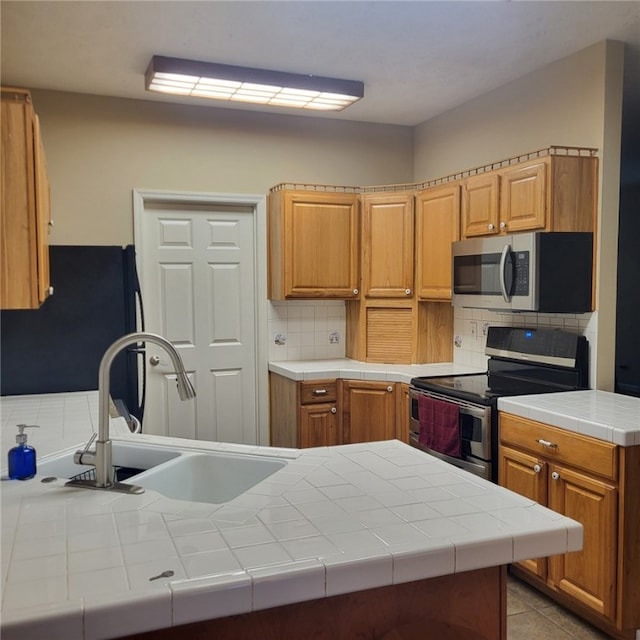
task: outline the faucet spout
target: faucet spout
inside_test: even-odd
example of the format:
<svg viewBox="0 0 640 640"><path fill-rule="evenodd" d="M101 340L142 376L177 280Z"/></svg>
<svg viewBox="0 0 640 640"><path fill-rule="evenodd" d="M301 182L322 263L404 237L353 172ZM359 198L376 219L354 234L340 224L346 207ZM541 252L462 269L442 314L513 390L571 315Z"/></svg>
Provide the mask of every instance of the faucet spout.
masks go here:
<svg viewBox="0 0 640 640"><path fill-rule="evenodd" d="M176 383L179 396L183 401L194 398L196 393L186 373L182 359L180 355L171 342L159 335L145 332L135 332L121 337L112 343L105 352L99 365L98 380L99 408L98 431L95 452L88 452L90 461L95 465L96 475L96 481L90 481L90 488L103 489L109 489L115 487L112 460L112 447L109 432L110 369L115 357L123 348L142 342L151 342L163 348L171 358L176 376ZM67 484L87 486L86 481L73 481ZM82 463L82 452L78 452L76 459L77 463Z"/></svg>

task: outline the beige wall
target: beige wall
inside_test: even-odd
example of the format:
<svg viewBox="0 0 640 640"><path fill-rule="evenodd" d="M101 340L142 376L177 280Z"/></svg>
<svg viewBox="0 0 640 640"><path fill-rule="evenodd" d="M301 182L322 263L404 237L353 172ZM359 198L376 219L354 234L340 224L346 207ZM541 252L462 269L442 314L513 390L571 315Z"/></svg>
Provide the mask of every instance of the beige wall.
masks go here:
<svg viewBox="0 0 640 640"><path fill-rule="evenodd" d="M300 116L285 116L216 108L211 109L47 91L32 91L34 104L40 116L51 184L52 212L55 224L51 236L51 244L127 244L133 242L132 189L143 189L256 194L266 193L271 186L286 181L352 185L410 181L412 174L412 129L408 127L347 122Z"/></svg>
<svg viewBox="0 0 640 640"><path fill-rule="evenodd" d="M597 340L591 340L592 364L595 368L595 385L601 389L613 390L615 351L615 314L621 117L622 97L623 44L618 42L601 42L480 97L416 127L415 134L414 179L432 179L553 145L571 145L598 148L601 166L598 235L599 258L597 272Z"/></svg>

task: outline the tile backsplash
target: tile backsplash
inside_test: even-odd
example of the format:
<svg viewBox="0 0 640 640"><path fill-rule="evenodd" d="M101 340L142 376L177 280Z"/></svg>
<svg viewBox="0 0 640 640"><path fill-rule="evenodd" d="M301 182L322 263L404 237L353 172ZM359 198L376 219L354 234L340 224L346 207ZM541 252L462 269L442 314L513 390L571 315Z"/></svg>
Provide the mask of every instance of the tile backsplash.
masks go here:
<svg viewBox="0 0 640 640"><path fill-rule="evenodd" d="M269 361L333 359L332 358L345 358L346 309L343 301L311 300L269 302L268 319Z"/></svg>
<svg viewBox="0 0 640 640"><path fill-rule="evenodd" d="M346 312L344 301L310 300L270 302L268 319L269 357L270 361L301 360L310 360L345 357ZM497 312L479 309L456 308L454 312L454 337L453 360L456 364L468 365L474 368L485 368L487 359L484 353L486 342L486 326L509 326L539 328L556 328L586 336L590 345L590 369L592 378L590 386L595 389L594 377L595 367L594 358L597 335L597 312L581 314L548 314Z"/></svg>

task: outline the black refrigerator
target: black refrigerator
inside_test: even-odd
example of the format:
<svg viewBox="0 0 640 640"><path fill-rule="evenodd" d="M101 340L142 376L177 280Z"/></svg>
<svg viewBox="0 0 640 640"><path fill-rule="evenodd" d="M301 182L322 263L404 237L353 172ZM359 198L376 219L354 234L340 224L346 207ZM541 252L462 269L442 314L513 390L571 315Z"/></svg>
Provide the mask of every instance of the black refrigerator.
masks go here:
<svg viewBox="0 0 640 640"><path fill-rule="evenodd" d="M114 246L50 246L50 278L54 291L38 310L4 310L0 312L0 396L96 390L98 386L98 369L103 354L114 340L137 329L137 316L143 321L140 293L135 264L135 248L131 245L126 247ZM142 408L139 399L136 349L124 349L114 360L111 370L111 398L122 401L129 412L142 420Z"/></svg>

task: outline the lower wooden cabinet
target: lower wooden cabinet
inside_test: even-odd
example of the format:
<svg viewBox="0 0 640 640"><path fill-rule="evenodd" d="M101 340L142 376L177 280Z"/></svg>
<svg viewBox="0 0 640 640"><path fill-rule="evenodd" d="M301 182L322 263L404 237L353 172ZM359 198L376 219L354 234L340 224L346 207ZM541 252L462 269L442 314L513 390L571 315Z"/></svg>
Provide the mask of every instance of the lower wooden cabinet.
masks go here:
<svg viewBox="0 0 640 640"><path fill-rule="evenodd" d="M638 492L640 484L640 446L623 447L501 412L500 416L499 483L509 489L582 523L584 535L582 551L547 558L531 559L514 565L514 572L615 637L634 638L632 630L640 627L640 514Z"/></svg>
<svg viewBox="0 0 640 640"><path fill-rule="evenodd" d="M353 443L394 439L396 431L396 383L356 380L342 380L342 387L341 430L343 443Z"/></svg>
<svg viewBox="0 0 640 640"><path fill-rule="evenodd" d="M398 439L408 443L409 429L408 384L358 380L335 380L295 381L270 372L270 445L275 446L301 448L393 439Z"/></svg>

